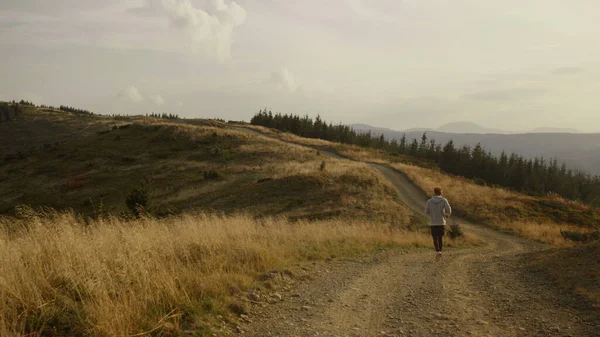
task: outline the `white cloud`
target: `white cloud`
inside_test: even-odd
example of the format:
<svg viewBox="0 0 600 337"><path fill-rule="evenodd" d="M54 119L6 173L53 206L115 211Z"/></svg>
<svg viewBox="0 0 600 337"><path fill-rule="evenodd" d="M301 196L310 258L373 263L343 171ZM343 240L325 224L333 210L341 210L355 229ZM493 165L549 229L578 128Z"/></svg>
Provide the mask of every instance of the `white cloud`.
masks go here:
<svg viewBox="0 0 600 337"><path fill-rule="evenodd" d="M133 86L128 86L128 87L124 89L117 94L117 98L121 100L130 101L128 102L137 103L141 102L145 99L144 98L137 88Z"/></svg>
<svg viewBox="0 0 600 337"><path fill-rule="evenodd" d="M165 102L164 98L162 96L158 95L153 95L155 96L150 96L149 99L151 102L157 105L163 105Z"/></svg>
<svg viewBox="0 0 600 337"><path fill-rule="evenodd" d="M278 71L272 72L270 78L268 82L272 85L287 92L292 93L296 92L300 86L296 79L295 75L286 68L283 68Z"/></svg>
<svg viewBox="0 0 600 337"><path fill-rule="evenodd" d="M361 0L347 0L347 3L351 10L357 14L367 19L371 20L380 21L388 23L395 22L390 16L366 6L365 1Z"/></svg>
<svg viewBox="0 0 600 337"><path fill-rule="evenodd" d="M142 7L136 8L131 12L140 14L161 15L167 17L172 28L184 34L193 52L201 52L222 62L231 59L231 47L233 43L233 31L245 22L247 11L235 2L227 4L222 0L211 0L206 5L207 9L197 8L188 0L147 0Z"/></svg>
<svg viewBox="0 0 600 337"><path fill-rule="evenodd" d="M462 95L462 98L469 99L479 100L484 101L504 101L515 102L524 100L529 101L536 97L550 93L548 88L531 88L527 87L525 88L518 88L498 89L481 91L473 93L467 94Z"/></svg>
<svg viewBox="0 0 600 337"><path fill-rule="evenodd" d="M565 66L567 67L562 67L556 68L551 72L555 75L574 75L582 73L585 70L581 67L573 66Z"/></svg>

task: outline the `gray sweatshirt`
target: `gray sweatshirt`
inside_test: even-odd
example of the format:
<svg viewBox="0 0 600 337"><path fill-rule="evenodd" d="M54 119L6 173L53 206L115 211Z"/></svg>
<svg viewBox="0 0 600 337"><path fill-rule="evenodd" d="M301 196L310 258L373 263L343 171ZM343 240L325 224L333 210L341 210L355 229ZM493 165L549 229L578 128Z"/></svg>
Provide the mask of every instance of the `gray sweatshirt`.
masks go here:
<svg viewBox="0 0 600 337"><path fill-rule="evenodd" d="M445 216L451 214L451 208L447 200L441 196L435 196L428 200L425 206L425 212L430 218L431 222L431 226L445 226L446 222Z"/></svg>

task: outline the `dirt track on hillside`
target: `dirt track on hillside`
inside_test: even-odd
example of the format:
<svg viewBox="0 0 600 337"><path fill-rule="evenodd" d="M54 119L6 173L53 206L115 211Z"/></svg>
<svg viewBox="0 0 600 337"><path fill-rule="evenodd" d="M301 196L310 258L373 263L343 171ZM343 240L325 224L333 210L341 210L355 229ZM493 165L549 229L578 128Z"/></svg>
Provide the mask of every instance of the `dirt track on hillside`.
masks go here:
<svg viewBox="0 0 600 337"><path fill-rule="evenodd" d="M511 336L598 336L600 329L600 312L580 303L571 294L562 294L555 286L527 268L527 253L545 249L542 245L455 218L466 230L474 233L486 242L485 246L471 248L446 250L441 261L434 261L434 250L393 250L355 261L336 261L312 266L310 280L297 283L286 291L279 290L282 300L270 305L256 304L240 329L243 336ZM401 173L381 164L369 164L387 178L395 187L401 200L416 211L421 212L426 199L425 194Z"/></svg>

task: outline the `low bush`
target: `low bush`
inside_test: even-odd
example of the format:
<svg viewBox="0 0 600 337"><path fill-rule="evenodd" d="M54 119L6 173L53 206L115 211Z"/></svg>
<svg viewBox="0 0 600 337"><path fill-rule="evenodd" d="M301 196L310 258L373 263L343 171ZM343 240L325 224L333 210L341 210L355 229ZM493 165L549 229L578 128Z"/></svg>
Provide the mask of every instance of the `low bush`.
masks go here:
<svg viewBox="0 0 600 337"><path fill-rule="evenodd" d="M223 180L224 178L224 176L219 172L215 170L207 170L209 171L204 171L203 175L205 180Z"/></svg>
<svg viewBox="0 0 600 337"><path fill-rule="evenodd" d="M561 230L560 233L562 237L566 240L568 240L578 242L587 243L600 240L600 231L586 232L569 231L565 230Z"/></svg>
<svg viewBox="0 0 600 337"><path fill-rule="evenodd" d="M450 230L448 233L450 237L450 238L455 239L464 236L464 232L462 228L459 224L453 224L451 225L450 226Z"/></svg>
<svg viewBox="0 0 600 337"><path fill-rule="evenodd" d="M139 217L149 210L149 204L150 196L149 189L147 185L143 183L136 187L132 189L129 193L126 198L126 204L128 208L134 216Z"/></svg>

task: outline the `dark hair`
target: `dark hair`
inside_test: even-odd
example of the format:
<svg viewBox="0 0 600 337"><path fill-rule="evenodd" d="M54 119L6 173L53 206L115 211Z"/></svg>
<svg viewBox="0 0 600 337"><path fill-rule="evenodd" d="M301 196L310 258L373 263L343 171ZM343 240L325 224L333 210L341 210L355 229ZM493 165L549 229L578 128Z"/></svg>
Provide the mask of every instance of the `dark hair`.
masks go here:
<svg viewBox="0 0 600 337"><path fill-rule="evenodd" d="M442 192L442 188L438 187L435 187L434 190L434 194L440 196L441 196Z"/></svg>

